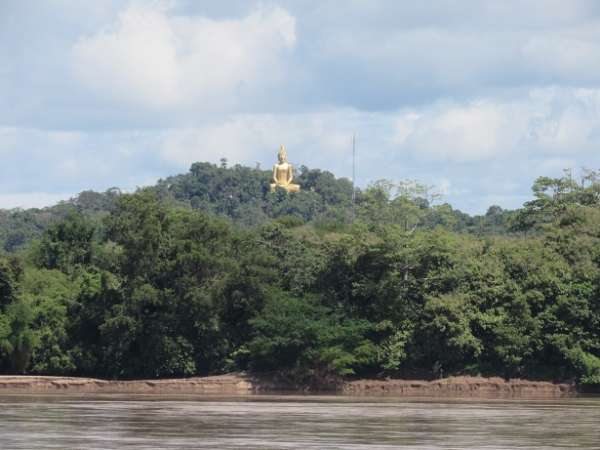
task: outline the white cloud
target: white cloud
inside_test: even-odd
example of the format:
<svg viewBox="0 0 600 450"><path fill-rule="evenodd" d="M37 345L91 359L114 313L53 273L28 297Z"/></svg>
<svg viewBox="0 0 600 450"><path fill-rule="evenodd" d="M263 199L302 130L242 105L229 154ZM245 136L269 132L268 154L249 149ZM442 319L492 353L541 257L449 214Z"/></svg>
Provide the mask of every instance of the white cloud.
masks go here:
<svg viewBox="0 0 600 450"><path fill-rule="evenodd" d="M436 187L437 189L437 193L438 193L443 196L446 196L452 192L452 184L450 180L446 178L442 178Z"/></svg>
<svg viewBox="0 0 600 450"><path fill-rule="evenodd" d="M425 107L385 112L370 112L340 108L293 114L236 114L197 126L102 132L72 132L9 128L0 128L0 150L4 163L0 170L4 191L42 192L50 187L53 192L76 192L89 188L102 190L115 185L127 189L152 183L158 178L186 171L194 161L218 162L221 157L226 157L231 165L239 163L252 166L258 161L265 168L275 163L278 145L286 144L292 164L333 171L338 176L352 176L351 151L352 134L357 133L358 181L362 187L379 178L398 180L414 179L436 187L453 206L473 212L484 212L490 200L507 208L518 207L527 196L533 180L540 175L559 176L563 168L584 166L594 168L600 166L600 153L590 151L600 140L600 134L594 135L600 109L600 92L592 90L553 88L533 91L516 99L485 99L463 103L443 101ZM573 143L585 143L583 150L573 151ZM7 201L5 205L16 206L18 202Z"/></svg>
<svg viewBox="0 0 600 450"><path fill-rule="evenodd" d="M187 169L192 162L228 158L231 163L272 165L279 144L287 144L292 164L331 170L339 176L351 175L351 136L357 132L359 185L378 178L413 179L440 187L454 207L483 212L492 200L504 207L518 207L537 175L558 176L563 167L600 167L600 45L599 8L592 2L555 0L439 2L434 6L391 1L346 1L341 15L339 1L300 2L276 0L260 7L262 0L226 2L196 2L192 0L99 0L93 3L70 0L40 0L33 9L28 2L7 2L0 17L0 57L7 69L0 68L0 187L3 192L74 192L89 188L100 190L115 185L128 189Z"/></svg>
<svg viewBox="0 0 600 450"><path fill-rule="evenodd" d="M483 161L512 157L516 154L566 154L588 152L598 147L600 139L600 89L545 88L532 90L529 94L517 99L489 99L467 102L462 104L441 102L434 105L401 113L396 121L391 143L404 152L409 152L424 161L442 161L458 163Z"/></svg>
<svg viewBox="0 0 600 450"><path fill-rule="evenodd" d="M531 71L548 75L558 78L575 81L597 81L600 68L600 37L597 31L600 24L594 23L595 31L590 31L589 27L579 25L577 28L568 28L557 34L555 30L543 33L531 35L523 44L521 49L524 61Z"/></svg>
<svg viewBox="0 0 600 450"><path fill-rule="evenodd" d="M568 89L554 88L532 90L528 100L531 106L527 142L532 145L542 154L556 155L565 154L579 154L596 151L600 140L600 89Z"/></svg>
<svg viewBox="0 0 600 450"><path fill-rule="evenodd" d="M193 128L174 128L163 131L160 154L163 160L175 167L186 168L193 162L203 160L216 162L224 156L232 163L242 163L252 165L256 162L270 163L275 161L278 148L280 144L286 145L291 162L326 169L345 167L349 162L353 131L374 115L344 109L298 114L243 114L231 116L222 122L212 123ZM385 118L384 114L376 117Z"/></svg>
<svg viewBox="0 0 600 450"><path fill-rule="evenodd" d="M279 7L261 8L241 19L216 20L197 16L176 16L168 8L149 4L133 4L119 14L117 22L107 29L79 40L72 48L73 66L76 77L91 90L114 101L124 101L141 107L166 108L200 105L200 109L232 107L242 97L249 95L256 89L282 80L285 70L280 60L282 53L294 47L296 40L294 17Z"/></svg>
<svg viewBox="0 0 600 450"><path fill-rule="evenodd" d="M567 169L572 169L577 168L577 162L573 159L561 157L557 157L544 160L536 167L536 171L540 174L546 174L550 173L555 174L560 173L560 171Z"/></svg>
<svg viewBox="0 0 600 450"><path fill-rule="evenodd" d="M527 123L522 123L522 117L515 117L515 109L512 105L487 100L458 104L441 104L402 114L395 124L395 133L392 139L392 143L426 161L440 161L467 162L487 160L496 156L501 152L511 151Z"/></svg>
<svg viewBox="0 0 600 450"><path fill-rule="evenodd" d="M136 180L154 170L152 157L150 151L155 140L143 133L131 132L74 132L12 127L0 127L0 154L3 162L0 166L0 192L49 192L76 192L90 188L102 190L118 184L126 188L135 186ZM125 153L123 148L136 149Z"/></svg>

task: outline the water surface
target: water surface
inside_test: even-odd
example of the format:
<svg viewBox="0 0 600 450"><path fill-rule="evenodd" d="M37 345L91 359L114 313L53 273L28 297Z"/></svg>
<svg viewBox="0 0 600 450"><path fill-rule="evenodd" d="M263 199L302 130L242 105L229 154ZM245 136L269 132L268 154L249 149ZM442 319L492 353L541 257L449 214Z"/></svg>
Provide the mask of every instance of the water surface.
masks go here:
<svg viewBox="0 0 600 450"><path fill-rule="evenodd" d="M552 401L413 400L399 399L355 399L335 397L263 397L227 399L183 397L171 398L148 396L14 396L0 396L0 448L15 449L77 449L82 448L105 449L119 448L134 449L359 449L584 449L600 448L600 398L583 398Z"/></svg>

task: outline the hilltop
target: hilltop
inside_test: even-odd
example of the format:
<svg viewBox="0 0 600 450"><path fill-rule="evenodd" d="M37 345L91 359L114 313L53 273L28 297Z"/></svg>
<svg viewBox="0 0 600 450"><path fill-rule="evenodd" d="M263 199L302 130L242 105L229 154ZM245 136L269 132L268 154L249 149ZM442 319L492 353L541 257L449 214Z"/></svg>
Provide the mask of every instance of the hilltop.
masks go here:
<svg viewBox="0 0 600 450"><path fill-rule="evenodd" d="M149 188L158 193L164 202L203 211L215 216L226 218L237 226L250 227L261 225L275 219L301 224L309 223L322 229L342 229L356 218L367 222L403 224L407 227L423 227L431 229L439 225L456 232L476 234L505 234L509 232L509 221L514 212L492 205L484 216L471 216L453 208L434 193L434 188L411 182L394 183L388 180L381 180L364 190L356 188L356 206L352 209L352 182L345 178L336 178L332 173L302 166L295 180L302 186L302 192L289 196L282 191L272 195L269 191L271 172L237 165L232 167L199 162L193 164L188 173L172 176L158 182ZM101 221L112 209L121 192L117 187L103 192L85 191L54 206L43 208L0 210L0 247L7 252L14 252L26 245L33 239L39 238L48 227L74 212L82 214L94 221Z"/></svg>

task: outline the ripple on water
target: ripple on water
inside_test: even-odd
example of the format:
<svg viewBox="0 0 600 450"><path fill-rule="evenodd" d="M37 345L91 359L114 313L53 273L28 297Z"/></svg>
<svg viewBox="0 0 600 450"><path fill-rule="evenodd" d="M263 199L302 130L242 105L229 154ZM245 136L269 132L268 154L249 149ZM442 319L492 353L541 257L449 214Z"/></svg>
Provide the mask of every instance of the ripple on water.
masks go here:
<svg viewBox="0 0 600 450"><path fill-rule="evenodd" d="M516 449L600 448L600 399L568 399L557 401L525 401L377 400L352 400L336 398L313 398L209 399L111 396L93 397L66 397L0 396L0 447L15 449L45 448L49 449L82 448L189 449L193 448L220 449L397 449L405 448L422 449Z"/></svg>

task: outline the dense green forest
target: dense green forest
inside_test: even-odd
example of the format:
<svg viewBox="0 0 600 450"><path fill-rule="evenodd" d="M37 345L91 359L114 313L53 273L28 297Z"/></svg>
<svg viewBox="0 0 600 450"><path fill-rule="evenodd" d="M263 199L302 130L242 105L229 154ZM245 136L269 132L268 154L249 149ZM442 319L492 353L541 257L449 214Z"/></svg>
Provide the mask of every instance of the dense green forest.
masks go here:
<svg viewBox="0 0 600 450"><path fill-rule="evenodd" d="M0 371L6 373L84 375L109 378L174 377L241 371L275 374L300 383L333 381L346 376L438 377L454 374L475 374L576 381L586 385L600 384L600 178L596 172L585 172L578 182L570 176L535 180L532 200L513 212L493 206L482 216L469 216L440 201L431 188L412 182L393 183L383 180L353 194L352 184L327 172L302 167L296 179L302 187L301 193L269 192L270 172L240 166L228 167L225 160L220 166L196 162L188 173L161 180L155 185L126 194L114 188L104 193L88 192L50 208L0 212Z"/></svg>

